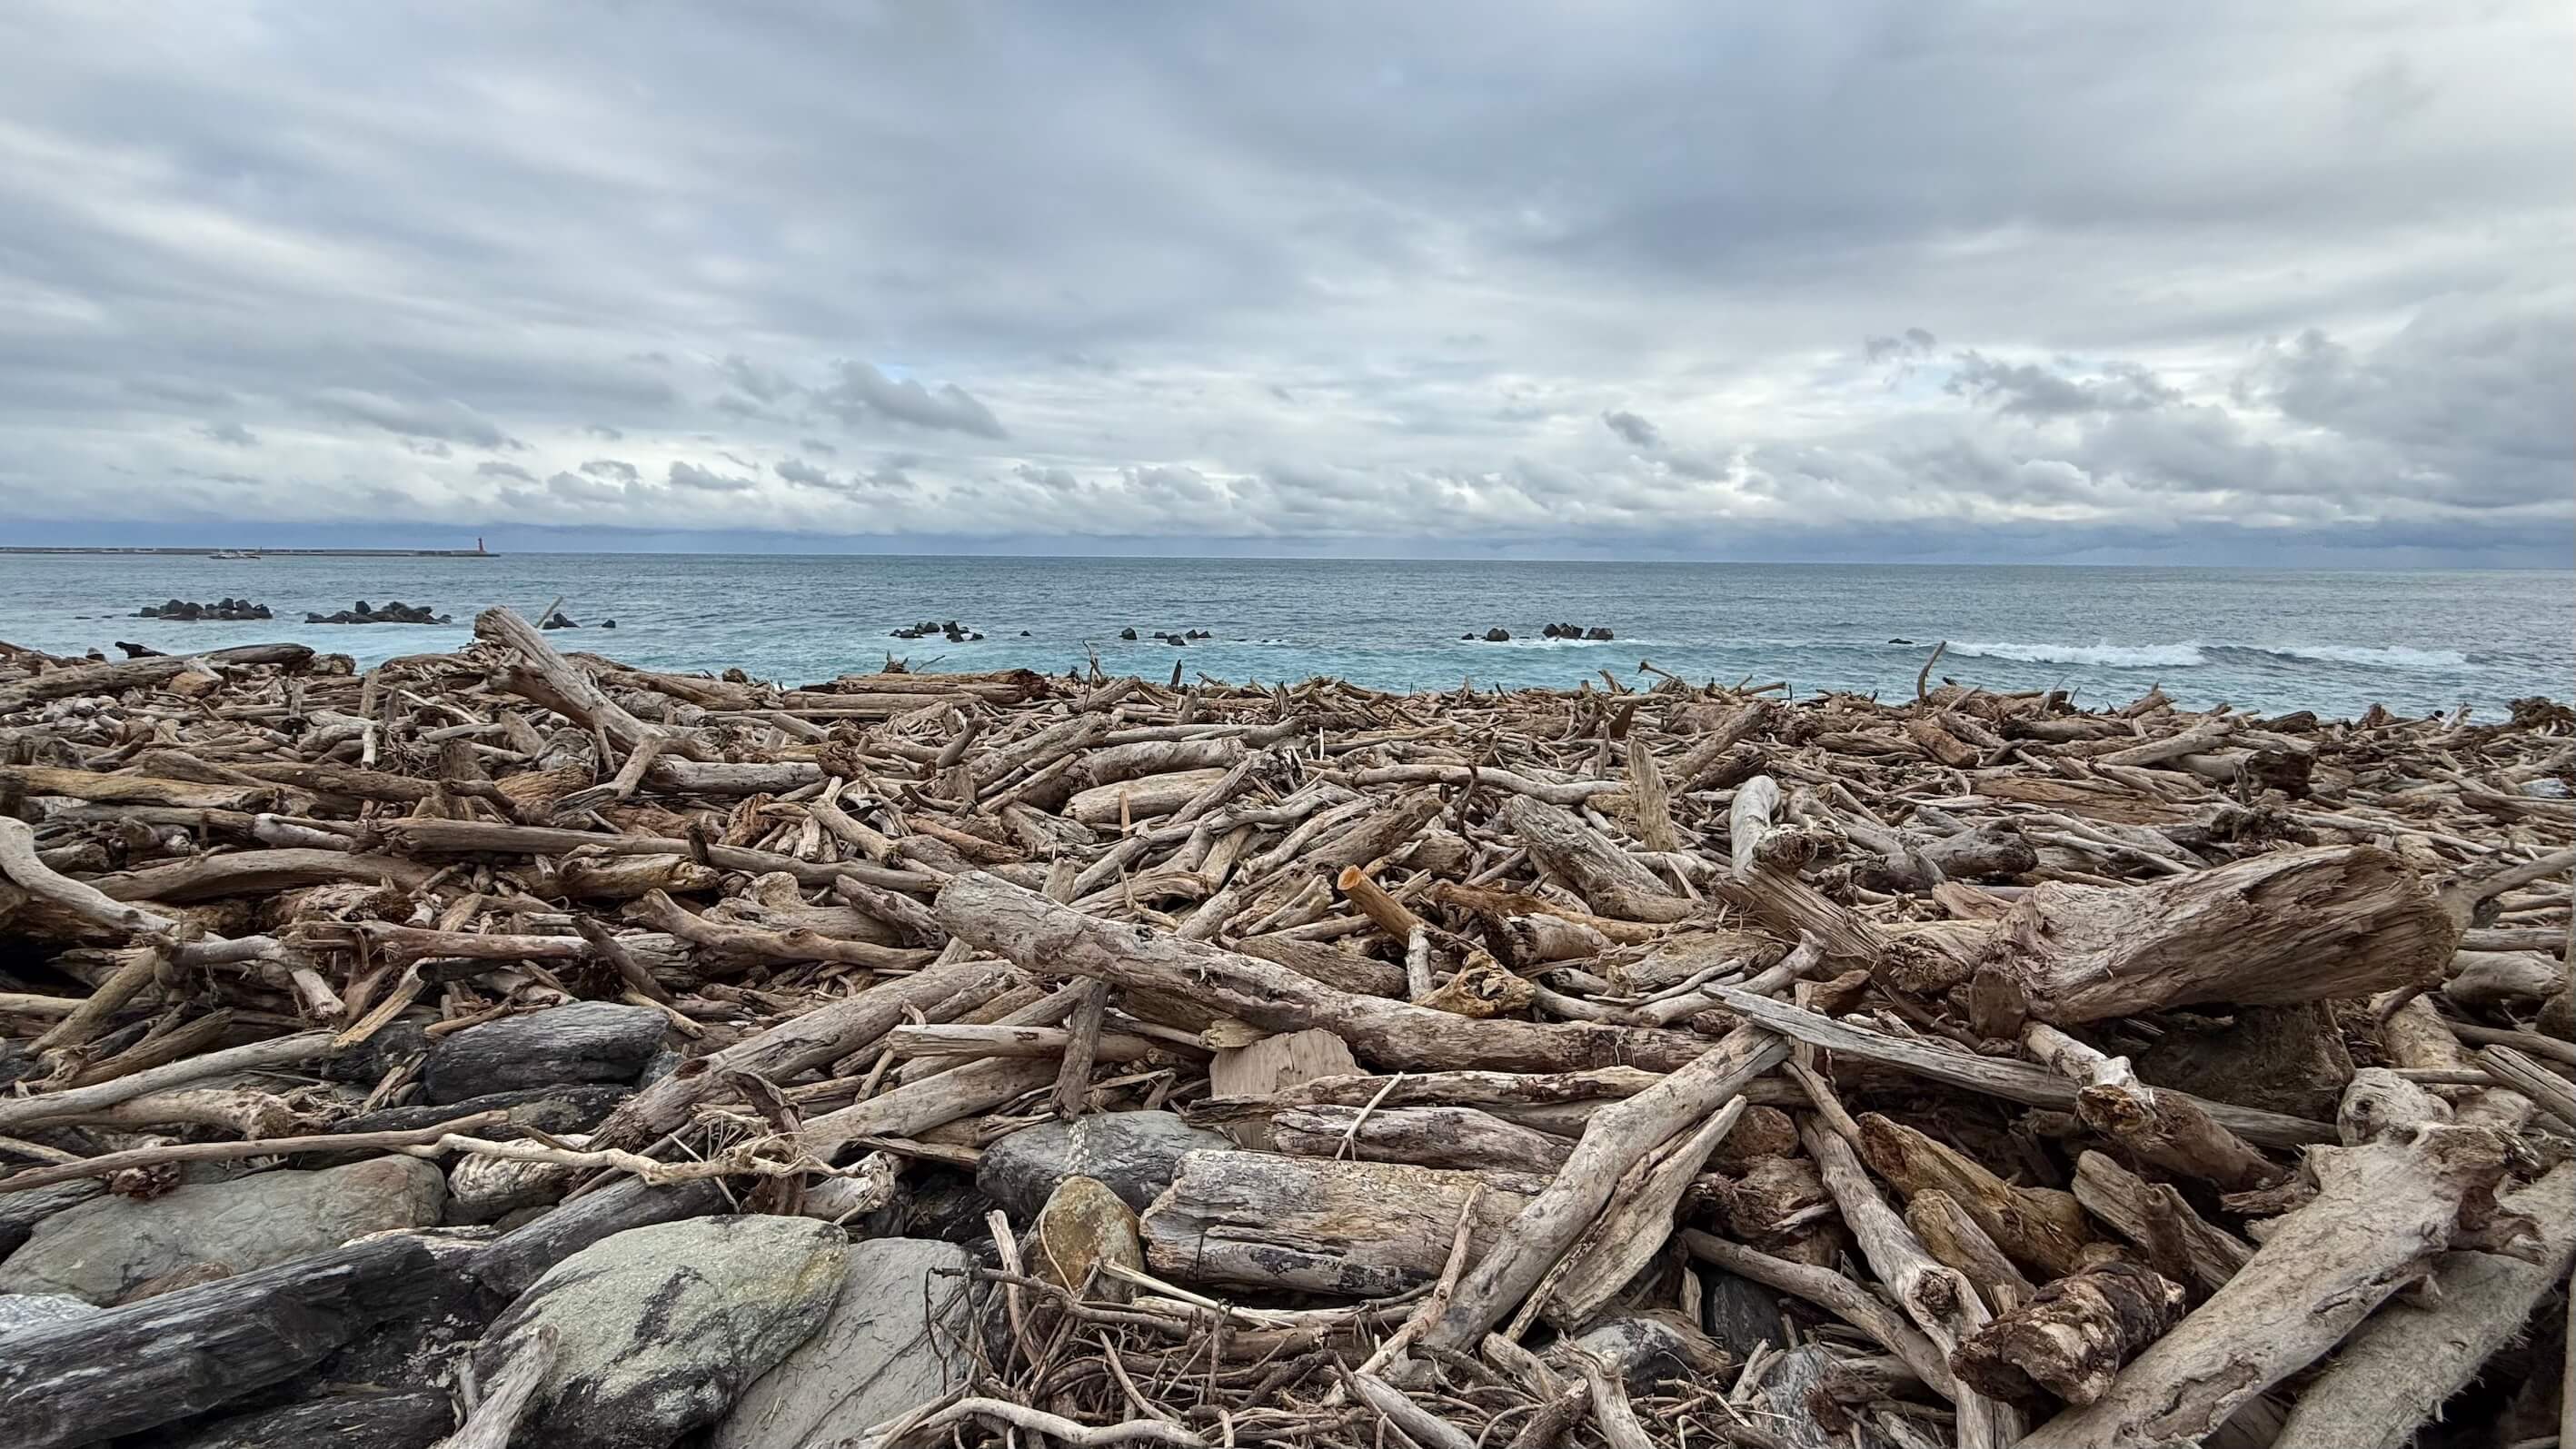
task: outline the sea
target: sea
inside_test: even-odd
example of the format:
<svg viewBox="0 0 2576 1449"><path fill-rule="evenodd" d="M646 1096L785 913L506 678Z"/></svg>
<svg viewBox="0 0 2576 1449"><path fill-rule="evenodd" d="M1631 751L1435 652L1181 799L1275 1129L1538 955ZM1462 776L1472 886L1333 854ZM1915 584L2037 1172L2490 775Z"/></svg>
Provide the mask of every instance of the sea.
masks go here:
<svg viewBox="0 0 2576 1449"><path fill-rule="evenodd" d="M1075 669L1263 683L1325 675L1390 690L1653 684L1647 664L1697 683L1786 683L1795 695L1834 689L1906 700L1935 644L1947 644L1933 675L2002 691L2061 687L2089 707L2123 704L2158 686L2181 704L2352 717L2372 706L2499 718L2518 696L2576 697L2576 571L2381 572L2122 567L1989 567L1656 563L502 553L487 557L257 557L0 554L0 640L72 655L127 640L171 653L289 639L372 662L466 643L475 611L505 603L532 617L554 602L583 627L551 638L652 669L747 672L754 678L806 684L903 660L914 670ZM226 596L268 603L274 621L182 623L135 617L141 605ZM451 625L326 625L301 622L360 602L425 604L454 617ZM889 637L906 624L954 621L985 636L970 642ZM1608 642L1543 639L1550 622L1609 629ZM1195 630L1212 636L1175 647L1154 636Z"/></svg>

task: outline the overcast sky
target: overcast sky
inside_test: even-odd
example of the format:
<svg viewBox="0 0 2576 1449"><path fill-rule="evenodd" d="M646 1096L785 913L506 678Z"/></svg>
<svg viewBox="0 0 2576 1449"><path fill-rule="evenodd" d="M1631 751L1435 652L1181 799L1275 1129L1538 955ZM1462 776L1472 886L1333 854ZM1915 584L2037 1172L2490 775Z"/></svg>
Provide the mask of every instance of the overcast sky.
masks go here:
<svg viewBox="0 0 2576 1449"><path fill-rule="evenodd" d="M353 4L14 0L0 8L0 541L190 542L215 519L250 540L492 537L496 543L1655 557L2568 565L2576 534L2576 15L2563 0L2450 3L1552 4Z"/></svg>

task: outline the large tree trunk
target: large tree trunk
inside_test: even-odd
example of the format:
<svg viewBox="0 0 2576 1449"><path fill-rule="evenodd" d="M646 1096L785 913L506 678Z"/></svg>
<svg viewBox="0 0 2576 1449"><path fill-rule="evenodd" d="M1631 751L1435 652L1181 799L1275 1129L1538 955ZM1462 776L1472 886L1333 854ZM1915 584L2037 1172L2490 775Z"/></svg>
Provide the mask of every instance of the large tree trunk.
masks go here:
<svg viewBox="0 0 2576 1449"><path fill-rule="evenodd" d="M2440 980L2460 937L2433 889L2395 856L2371 846L2343 846L2274 853L2133 887L2112 888L2048 882L2032 888L1997 924L1990 948L1995 963L2019 986L2031 1016L2060 1026L2203 1002L2267 1005L2352 997Z"/></svg>

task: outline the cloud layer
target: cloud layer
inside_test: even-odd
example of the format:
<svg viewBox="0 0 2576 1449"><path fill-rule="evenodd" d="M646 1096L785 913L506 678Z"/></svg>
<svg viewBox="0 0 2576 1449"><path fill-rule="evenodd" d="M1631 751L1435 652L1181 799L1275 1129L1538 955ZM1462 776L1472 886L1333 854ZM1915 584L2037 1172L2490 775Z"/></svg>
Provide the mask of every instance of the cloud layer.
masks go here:
<svg viewBox="0 0 2576 1449"><path fill-rule="evenodd" d="M2566 563L2576 531L2576 118L2564 105L2576 20L2548 0L2449 9L2325 0L2003 10L1891 3L1765 14L1663 0L1585 7L1436 0L1396 7L568 6L204 4L131 13L94 0L34 0L0 10L0 533L88 529L102 543L190 520L599 539L774 533L903 545L1663 556Z"/></svg>

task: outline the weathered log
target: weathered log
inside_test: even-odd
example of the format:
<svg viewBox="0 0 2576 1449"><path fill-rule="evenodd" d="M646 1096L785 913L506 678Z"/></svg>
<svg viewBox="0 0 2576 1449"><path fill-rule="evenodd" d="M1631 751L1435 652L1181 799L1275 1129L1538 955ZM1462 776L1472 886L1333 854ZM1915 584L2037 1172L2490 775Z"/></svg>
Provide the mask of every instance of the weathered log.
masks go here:
<svg viewBox="0 0 2576 1449"><path fill-rule="evenodd" d="M2078 1201L2094 1217L2143 1250L2152 1266L2166 1276L2212 1293L2225 1285L2254 1253L2252 1245L2205 1222L2170 1184L2148 1183L2099 1152L2086 1151L2079 1156L2073 1190Z"/></svg>
<svg viewBox="0 0 2576 1449"><path fill-rule="evenodd" d="M2465 1250L2445 1253L2434 1262L2428 1293L2387 1302L2344 1342L2305 1390L2273 1444L2273 1449L2400 1449L2521 1330L2545 1294L2564 1278L2576 1253L2576 1164L2561 1164L2539 1180L2502 1197L2503 1207L2538 1224L2543 1240L2536 1262Z"/></svg>
<svg viewBox="0 0 2576 1449"><path fill-rule="evenodd" d="M2271 853L2134 887L2112 888L2048 882L2032 888L1995 927L1991 958L2019 985L2031 1016L2059 1026L2196 1003L2285 1004L2354 996L2437 981L2459 938L2432 888L2396 857L2369 845Z"/></svg>
<svg viewBox="0 0 2576 1449"><path fill-rule="evenodd" d="M1801 1123L1801 1135L1862 1255L1907 1315L1945 1355L1953 1355L1963 1339L1991 1317L1969 1281L1931 1256L1871 1184L1852 1146L1812 1116ZM2023 1419L2013 1407L1960 1382L1956 1387L1959 1443L1967 1449L2002 1449L2019 1438Z"/></svg>
<svg viewBox="0 0 2576 1449"><path fill-rule="evenodd" d="M2033 1106L2072 1111L2081 1093L2073 1081L2058 1073L2009 1059L1985 1057L1916 1039L1900 1038L1731 988L1717 988L1714 993L1731 1010L1760 1026L1849 1058L1889 1066L1929 1080ZM2193 1099L2198 1109L2251 1142L2283 1148L2333 1140L2332 1126L2279 1113L2232 1107L2223 1102Z"/></svg>
<svg viewBox="0 0 2576 1449"><path fill-rule="evenodd" d="M1276 965L1188 940L1087 917L986 873L960 875L941 890L935 906L951 933L1008 957L1031 970L1067 971L1205 1004L1267 1032L1328 1029L1343 1037L1363 1059L1388 1067L1438 1069L1479 1068L1541 1072L1620 1064L1670 1070L1698 1058L1706 1043L1690 1034L1653 1029L1472 1019L1334 989Z"/></svg>
<svg viewBox="0 0 2576 1449"><path fill-rule="evenodd" d="M1545 1173L1560 1167L1573 1150L1573 1141L1533 1130L1465 1106L1379 1108L1308 1106L1283 1109L1269 1121L1270 1136L1277 1149L1290 1155L1406 1163L1429 1167Z"/></svg>
<svg viewBox="0 0 2576 1449"><path fill-rule="evenodd" d="M941 1003L988 1000L1012 974L1006 966L979 962L934 967L912 976L881 983L859 994L788 1019L756 1035L690 1063L646 1087L620 1105L593 1134L594 1146L637 1149L682 1125L697 1105L731 1092L728 1080L736 1072L782 1080L866 1048L918 1009L936 1020Z"/></svg>
<svg viewBox="0 0 2576 1449"><path fill-rule="evenodd" d="M2092 1403L2108 1391L2119 1368L2181 1320L2185 1296L2181 1287L2138 1265L2112 1263L2057 1279L2039 1290L2032 1300L1969 1332L1951 1356L1951 1366L1961 1379L2000 1399L2024 1399L2040 1388L2075 1406Z"/></svg>
<svg viewBox="0 0 2576 1449"><path fill-rule="evenodd" d="M1646 869L1610 839L1563 808L1520 795L1507 803L1504 812L1532 856L1579 894L1595 913L1613 918L1660 923L1683 920L1698 908L1692 901L1673 895Z"/></svg>
<svg viewBox="0 0 2576 1449"><path fill-rule="evenodd" d="M1435 1280L1448 1259L1456 1226L1469 1205L1471 1252L1488 1251L1503 1238L1540 1183L1534 1178L1443 1171L1401 1164L1292 1158L1245 1152L1196 1151L1186 1154L1172 1185L1141 1218L1148 1268L1155 1273L1242 1288L1320 1292L1361 1298L1391 1295Z"/></svg>
<svg viewBox="0 0 2576 1449"><path fill-rule="evenodd" d="M2494 1187L2512 1158L2507 1140L2491 1129L2434 1124L2392 1124L2382 1139L2311 1150L2308 1160L2320 1187L2314 1200L2284 1217L2243 1268L2177 1327L2124 1368L2101 1399L2053 1418L2032 1433L2027 1449L2136 1449L2197 1439L2213 1432L2245 1401L2321 1357L2449 1243L2464 1211ZM2356 1091L2370 1087L2383 1074L2373 1069L2357 1076Z"/></svg>
<svg viewBox="0 0 2576 1449"><path fill-rule="evenodd" d="M1788 1056L1783 1039L1755 1028L1740 1028L1655 1085L1594 1113L1575 1149L1545 1190L1520 1213L1507 1248L1485 1254L1460 1282L1444 1312L1422 1336L1427 1347L1459 1349L1478 1341L1531 1293L1602 1212L1626 1170L1665 1139L1719 1111L1752 1080Z"/></svg>
<svg viewBox="0 0 2576 1449"><path fill-rule="evenodd" d="M83 1444L144 1430L201 1412L289 1377L319 1361L373 1323L429 1309L447 1269L417 1240L398 1236L380 1238L70 1320L13 1332L0 1356L0 1422L8 1425L12 1444L37 1449Z"/></svg>

